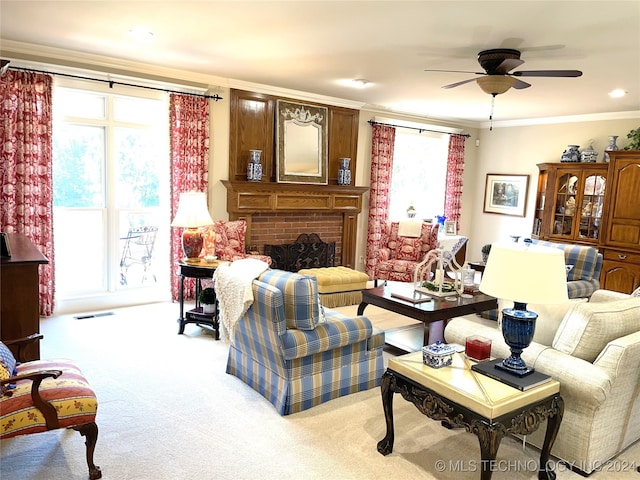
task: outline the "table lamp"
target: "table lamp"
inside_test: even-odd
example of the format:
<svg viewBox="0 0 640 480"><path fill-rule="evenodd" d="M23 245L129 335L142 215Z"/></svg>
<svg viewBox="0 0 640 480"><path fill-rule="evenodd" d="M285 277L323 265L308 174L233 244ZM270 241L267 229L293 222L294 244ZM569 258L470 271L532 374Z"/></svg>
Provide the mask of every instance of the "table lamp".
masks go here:
<svg viewBox="0 0 640 480"><path fill-rule="evenodd" d="M534 369L528 366L521 357L522 351L529 346L533 338L537 314L527 310L527 303L546 304L568 301L564 252L558 248L540 246L528 243L494 243L487 261L479 288L483 293L501 299L514 300L514 307L502 309L502 332L506 343L510 348L511 356L495 364L497 368L521 377L532 373Z"/></svg>
<svg viewBox="0 0 640 480"><path fill-rule="evenodd" d="M203 246L203 236L199 228L205 226L214 224L214 222L209 213L206 200L206 194L201 192L187 192L180 194L179 207L171 226L185 228L182 235L182 244L186 262L191 263L197 263Z"/></svg>

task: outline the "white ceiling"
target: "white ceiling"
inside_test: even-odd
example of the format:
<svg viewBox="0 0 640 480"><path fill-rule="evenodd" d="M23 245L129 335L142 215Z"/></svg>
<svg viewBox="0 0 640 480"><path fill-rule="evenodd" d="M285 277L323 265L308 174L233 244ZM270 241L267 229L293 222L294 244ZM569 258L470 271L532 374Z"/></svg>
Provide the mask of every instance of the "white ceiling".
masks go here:
<svg viewBox="0 0 640 480"><path fill-rule="evenodd" d="M532 84L531 88L509 91L495 99L494 121L591 114L640 111L640 1L241 1L55 1L0 0L0 36L5 58L21 44L38 45L73 51L73 55L98 55L121 61L160 66L228 80L230 86L234 80L359 102L374 110L410 113L421 116L475 123L488 121L492 99L474 82L448 90L440 86L475 76L463 73L424 72L425 68L481 72L476 57L480 50L501 47L520 49L525 64L515 70L579 69L585 74L578 78L521 78ZM133 26L144 26L155 33L151 41L136 41L128 33ZM371 82L365 89L356 89L344 84L345 79L365 78ZM625 98L611 99L606 93L620 87L629 93Z"/></svg>

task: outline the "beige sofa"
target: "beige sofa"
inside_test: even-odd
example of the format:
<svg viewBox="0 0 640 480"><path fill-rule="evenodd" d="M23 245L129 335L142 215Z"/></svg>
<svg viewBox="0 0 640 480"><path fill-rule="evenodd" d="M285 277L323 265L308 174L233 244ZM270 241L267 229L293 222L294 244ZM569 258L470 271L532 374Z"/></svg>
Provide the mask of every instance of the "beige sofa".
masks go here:
<svg viewBox="0 0 640 480"><path fill-rule="evenodd" d="M528 309L539 314L533 343L523 352L522 357L527 364L559 381L565 404L564 417L551 454L565 461L573 468L588 474L640 438L640 298L605 290L598 290L588 299L573 299L561 305L528 305ZM492 339L492 357L509 356L509 349L502 337L498 322L481 318L475 314L451 319L445 330L445 338L448 343L464 344L467 336L478 334ZM541 428L525 440L537 447L542 447L545 428ZM513 302L499 301L500 309L511 306Z"/></svg>

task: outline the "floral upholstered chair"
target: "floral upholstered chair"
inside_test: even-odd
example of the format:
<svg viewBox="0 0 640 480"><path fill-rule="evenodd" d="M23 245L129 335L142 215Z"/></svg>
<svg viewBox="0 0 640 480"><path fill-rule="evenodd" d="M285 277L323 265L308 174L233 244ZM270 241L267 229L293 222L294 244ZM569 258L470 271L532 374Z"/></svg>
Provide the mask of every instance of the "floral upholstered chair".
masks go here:
<svg viewBox="0 0 640 480"><path fill-rule="evenodd" d="M438 223L430 224L423 222L418 236L403 236L399 234L400 222L392 222L384 226L381 247L377 253L378 258L374 273L374 281L385 280L408 282L412 282L416 266L425 259L429 251L438 248Z"/></svg>
<svg viewBox="0 0 640 480"><path fill-rule="evenodd" d="M204 246L202 256L211 255L216 255L220 260L231 261L247 258L254 258L265 262L271 266L272 260L268 255L263 255L246 253L245 248L245 241L247 224L245 220L226 221L218 220L212 226L208 227L204 231Z"/></svg>
<svg viewBox="0 0 640 480"><path fill-rule="evenodd" d="M40 360L18 363L7 345L17 347L17 358L21 359L24 346L42 339L42 334L35 334L28 337L12 341L0 342L0 440L22 435L33 434L63 428L70 428L76 430L86 438L86 458L89 470L89 478L93 480L101 478L101 470L92 462L98 434L98 428L95 420L98 404L95 394L77 366L68 360Z"/></svg>

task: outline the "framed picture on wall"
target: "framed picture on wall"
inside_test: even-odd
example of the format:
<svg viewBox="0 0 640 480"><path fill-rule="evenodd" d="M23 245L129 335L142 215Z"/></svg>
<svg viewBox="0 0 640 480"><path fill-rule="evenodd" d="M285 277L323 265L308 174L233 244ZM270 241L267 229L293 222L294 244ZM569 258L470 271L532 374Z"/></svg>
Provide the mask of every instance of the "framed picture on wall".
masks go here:
<svg viewBox="0 0 640 480"><path fill-rule="evenodd" d="M529 175L515 175L493 174L487 174L486 179L484 203L484 213L491 213L523 217L525 216L529 177Z"/></svg>

